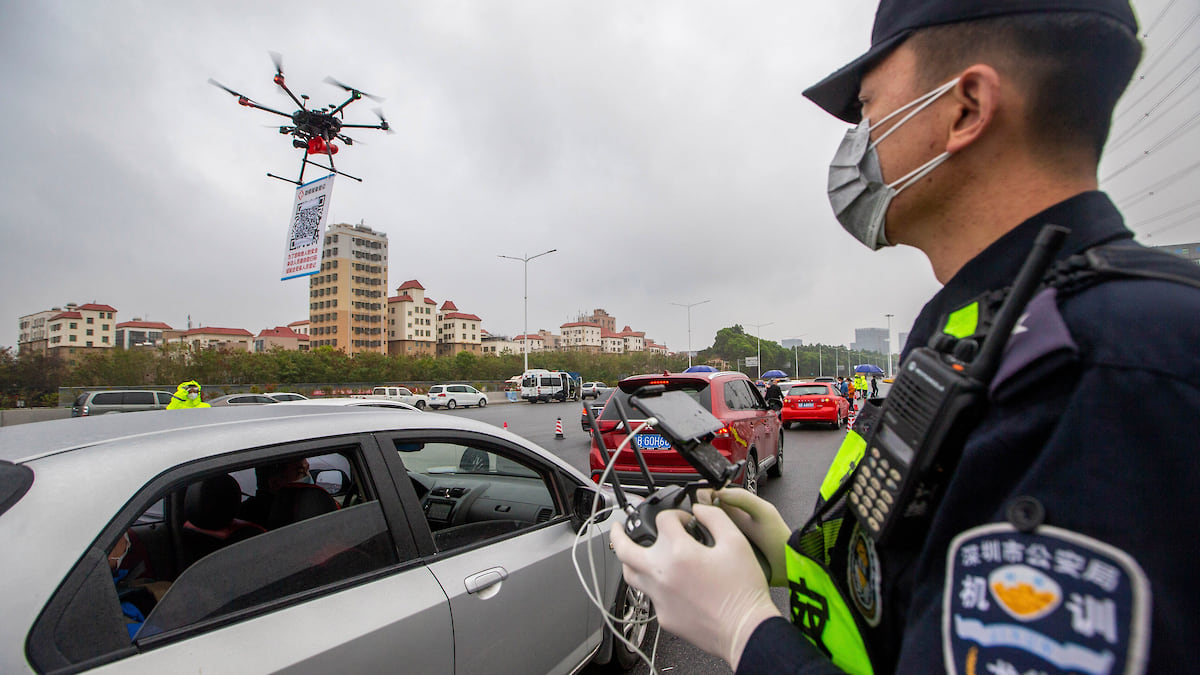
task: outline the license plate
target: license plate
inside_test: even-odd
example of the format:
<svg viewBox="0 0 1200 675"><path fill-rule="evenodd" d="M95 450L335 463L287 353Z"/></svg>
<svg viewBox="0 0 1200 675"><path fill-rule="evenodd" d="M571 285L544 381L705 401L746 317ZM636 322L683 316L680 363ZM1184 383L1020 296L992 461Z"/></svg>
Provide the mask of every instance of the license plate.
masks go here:
<svg viewBox="0 0 1200 675"><path fill-rule="evenodd" d="M801 402L797 403L797 408L812 408L814 407L814 403L812 402Z"/></svg>
<svg viewBox="0 0 1200 675"><path fill-rule="evenodd" d="M635 437L635 441L640 449L667 449L671 447L669 442L663 436L656 434L642 434Z"/></svg>

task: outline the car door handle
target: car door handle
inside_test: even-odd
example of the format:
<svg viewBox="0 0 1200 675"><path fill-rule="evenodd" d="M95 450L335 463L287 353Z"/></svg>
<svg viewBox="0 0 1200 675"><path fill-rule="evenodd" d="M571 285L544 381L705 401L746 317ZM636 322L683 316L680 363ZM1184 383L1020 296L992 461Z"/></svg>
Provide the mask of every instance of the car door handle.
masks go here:
<svg viewBox="0 0 1200 675"><path fill-rule="evenodd" d="M494 567L469 576L465 580L465 585L467 592L473 594L484 590L507 579L509 573L502 567Z"/></svg>

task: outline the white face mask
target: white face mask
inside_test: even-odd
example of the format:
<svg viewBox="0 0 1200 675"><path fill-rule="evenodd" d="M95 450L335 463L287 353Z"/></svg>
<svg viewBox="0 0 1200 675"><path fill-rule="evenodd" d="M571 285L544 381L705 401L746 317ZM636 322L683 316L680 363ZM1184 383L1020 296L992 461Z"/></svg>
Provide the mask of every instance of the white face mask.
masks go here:
<svg viewBox="0 0 1200 675"><path fill-rule="evenodd" d="M870 141L871 122L866 117L855 127L847 131L831 163L828 176L828 195L836 217L845 230L872 250L891 245L885 238L885 215L892 198L925 176L950 157L950 152L944 152L916 169L889 184L884 183L876 149L882 141L959 82L957 78L921 96L884 117L875 126L881 125L900 114L909 111L905 116L873 142Z"/></svg>
<svg viewBox="0 0 1200 675"><path fill-rule="evenodd" d="M187 394L188 399L194 400L194 399L198 398L199 394L195 392L191 392Z"/></svg>

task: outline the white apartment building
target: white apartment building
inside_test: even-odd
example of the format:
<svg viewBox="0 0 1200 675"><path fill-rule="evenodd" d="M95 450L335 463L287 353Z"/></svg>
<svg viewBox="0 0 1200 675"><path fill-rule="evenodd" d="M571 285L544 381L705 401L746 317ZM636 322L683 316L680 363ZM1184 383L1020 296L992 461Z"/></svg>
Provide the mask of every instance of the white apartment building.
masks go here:
<svg viewBox="0 0 1200 675"><path fill-rule="evenodd" d="M602 347L602 328L599 324L587 321L577 321L560 325L561 337L559 349L563 351L582 351L599 352Z"/></svg>
<svg viewBox="0 0 1200 675"><path fill-rule="evenodd" d="M446 300L438 311L437 320L437 356L452 356L463 351L469 351L477 354L482 353L481 326L482 320L477 315L460 312L452 301Z"/></svg>
<svg viewBox="0 0 1200 675"><path fill-rule="evenodd" d="M397 288L397 295L388 298L387 323L388 355L436 356L435 314L436 302L425 296L425 289L418 280L414 279L405 282Z"/></svg>

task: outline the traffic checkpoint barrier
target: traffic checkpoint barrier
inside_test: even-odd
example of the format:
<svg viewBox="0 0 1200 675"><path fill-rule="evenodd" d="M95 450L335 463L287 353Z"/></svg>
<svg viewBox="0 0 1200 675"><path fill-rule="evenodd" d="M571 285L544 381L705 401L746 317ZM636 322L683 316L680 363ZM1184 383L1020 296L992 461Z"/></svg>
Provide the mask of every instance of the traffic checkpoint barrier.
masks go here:
<svg viewBox="0 0 1200 675"><path fill-rule="evenodd" d="M565 438L563 431L563 429L561 417L556 419L555 428L555 439L561 440Z"/></svg>
<svg viewBox="0 0 1200 675"><path fill-rule="evenodd" d="M846 426L848 430L853 428L856 418L856 413L853 408L849 411L847 419Z"/></svg>

